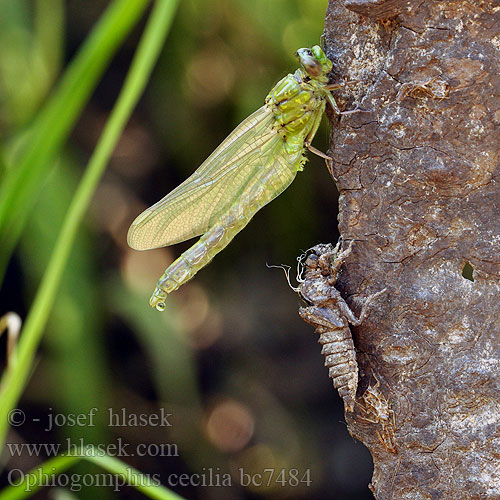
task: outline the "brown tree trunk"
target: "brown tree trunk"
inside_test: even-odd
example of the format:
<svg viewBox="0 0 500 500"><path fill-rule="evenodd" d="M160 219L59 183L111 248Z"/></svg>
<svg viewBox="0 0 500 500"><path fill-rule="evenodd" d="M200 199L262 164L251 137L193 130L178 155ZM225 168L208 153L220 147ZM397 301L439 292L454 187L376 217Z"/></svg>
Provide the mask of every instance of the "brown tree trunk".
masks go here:
<svg viewBox="0 0 500 500"><path fill-rule="evenodd" d="M499 1L454 1L339 0L331 1L326 16L325 46L339 79L352 82L337 94L342 109L362 108L365 112L344 116L333 127L330 154L334 159L332 168L340 193L339 227L344 243L354 241L351 254L345 260L336 286L351 308L358 314L365 298L387 286L388 291L378 299L363 325L352 329L359 368L359 384L354 412L346 414L350 432L368 447L375 462L371 488L377 499L500 499L500 185L499 180L500 118L500 7Z"/></svg>

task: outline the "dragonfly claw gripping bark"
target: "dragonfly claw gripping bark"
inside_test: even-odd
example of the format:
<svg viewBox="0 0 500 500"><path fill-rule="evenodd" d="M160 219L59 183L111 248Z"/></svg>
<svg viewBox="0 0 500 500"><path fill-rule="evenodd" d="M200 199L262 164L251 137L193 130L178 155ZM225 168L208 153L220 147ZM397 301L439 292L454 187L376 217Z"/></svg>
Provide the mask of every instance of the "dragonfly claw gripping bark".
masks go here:
<svg viewBox="0 0 500 500"><path fill-rule="evenodd" d="M343 400L346 410L353 412L358 382L358 368L353 340L349 325L358 326L364 321L368 314L371 303L378 296L386 292L386 288L367 297L358 319L335 287L338 272L345 258L350 254L352 247L352 242L346 250L339 253L339 243L335 248L330 244L321 244L312 248L309 255L305 261L300 288L300 295L310 305L299 309L300 316L307 322L314 326L319 336L319 342L322 346L322 353L325 357L325 365L329 370L329 375Z"/></svg>
<svg viewBox="0 0 500 500"><path fill-rule="evenodd" d="M158 202L137 217L129 229L128 242L133 249L146 250L171 245L201 235L200 239L169 266L159 280L150 300L151 306L163 311L167 296L191 278L231 241L235 235L245 227L256 212L284 191L303 167L306 159L305 153L318 129L327 102L337 111L339 111L331 94L332 87L327 76L333 65L319 46L297 50L296 57L301 66L294 73L286 76L275 85L266 98L264 106L244 120L188 179Z"/></svg>

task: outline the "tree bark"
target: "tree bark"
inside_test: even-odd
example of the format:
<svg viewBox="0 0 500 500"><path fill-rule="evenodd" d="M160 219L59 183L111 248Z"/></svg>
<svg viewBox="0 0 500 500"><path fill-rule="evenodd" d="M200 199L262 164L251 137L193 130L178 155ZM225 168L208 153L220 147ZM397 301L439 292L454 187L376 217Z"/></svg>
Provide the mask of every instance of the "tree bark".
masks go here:
<svg viewBox="0 0 500 500"><path fill-rule="evenodd" d="M500 499L500 185L499 181L500 109L500 4L496 1L440 1L414 2L390 0L331 0L326 16L325 47L338 79L351 82L337 93L341 109L361 108L366 111L333 119L331 155L332 171L340 193L339 229L345 245L353 240L352 251L342 266L336 286L357 315L367 296L387 287L362 325L352 329L359 368L359 384L354 412L345 413L350 432L368 447L375 463L371 487L376 499Z"/></svg>

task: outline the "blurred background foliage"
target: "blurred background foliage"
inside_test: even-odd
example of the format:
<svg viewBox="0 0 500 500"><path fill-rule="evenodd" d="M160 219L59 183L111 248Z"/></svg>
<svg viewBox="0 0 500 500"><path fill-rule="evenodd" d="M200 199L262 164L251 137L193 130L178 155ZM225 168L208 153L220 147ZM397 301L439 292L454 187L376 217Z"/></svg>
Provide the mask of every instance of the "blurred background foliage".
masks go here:
<svg viewBox="0 0 500 500"><path fill-rule="evenodd" d="M170 473L230 472L236 477L231 488L181 488L176 491L190 499L244 499L248 498L327 499L371 498L367 488L372 469L368 451L350 438L343 422L342 405L327 376L314 332L298 318L299 297L289 288L282 272L265 264L294 264L299 253L317 243L337 240L336 191L322 160L313 156L287 192L259 212L246 229L193 280L170 297L164 314L148 308L148 298L163 269L191 243L140 253L127 248L126 231L134 217L185 179L242 119L261 106L268 91L283 75L296 69L294 50L320 42L327 0L182 0L167 42L147 90L118 145L76 242L29 384L19 405L29 416L27 424L12 431L8 441L34 443L73 441L110 444L121 438L133 448L137 443L177 444L180 456L133 456L121 458L149 475L160 474L165 481ZM108 3L101 0L0 0L0 181L8 168L15 168L16 150L58 78ZM70 139L58 153L6 273L0 295L0 314L13 310L24 318L44 271L62 221L81 174L119 92L142 26L138 26L113 60L77 124ZM311 484L240 487L237 480L239 467L249 474L268 468L310 470ZM107 409L155 415L161 407L173 414L171 427L109 427ZM43 490L34 498L144 498L129 487L117 494L101 487L65 496L68 492ZM64 426L45 432L49 413L79 414L98 407L96 426ZM2 460L7 469L33 467L45 459L40 456L11 457L4 453ZM328 134L325 123L316 136L315 146L326 151Z"/></svg>

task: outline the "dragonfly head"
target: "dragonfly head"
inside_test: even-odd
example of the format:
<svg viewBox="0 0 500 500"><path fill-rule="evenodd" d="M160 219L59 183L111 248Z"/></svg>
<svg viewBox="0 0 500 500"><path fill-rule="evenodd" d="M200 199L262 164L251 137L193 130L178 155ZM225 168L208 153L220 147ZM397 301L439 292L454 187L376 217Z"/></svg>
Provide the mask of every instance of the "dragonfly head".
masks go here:
<svg viewBox="0 0 500 500"><path fill-rule="evenodd" d="M315 79L322 80L326 78L326 74L330 72L332 68L332 63L320 47L316 45L311 48L302 48L296 51L296 58L311 79Z"/></svg>

